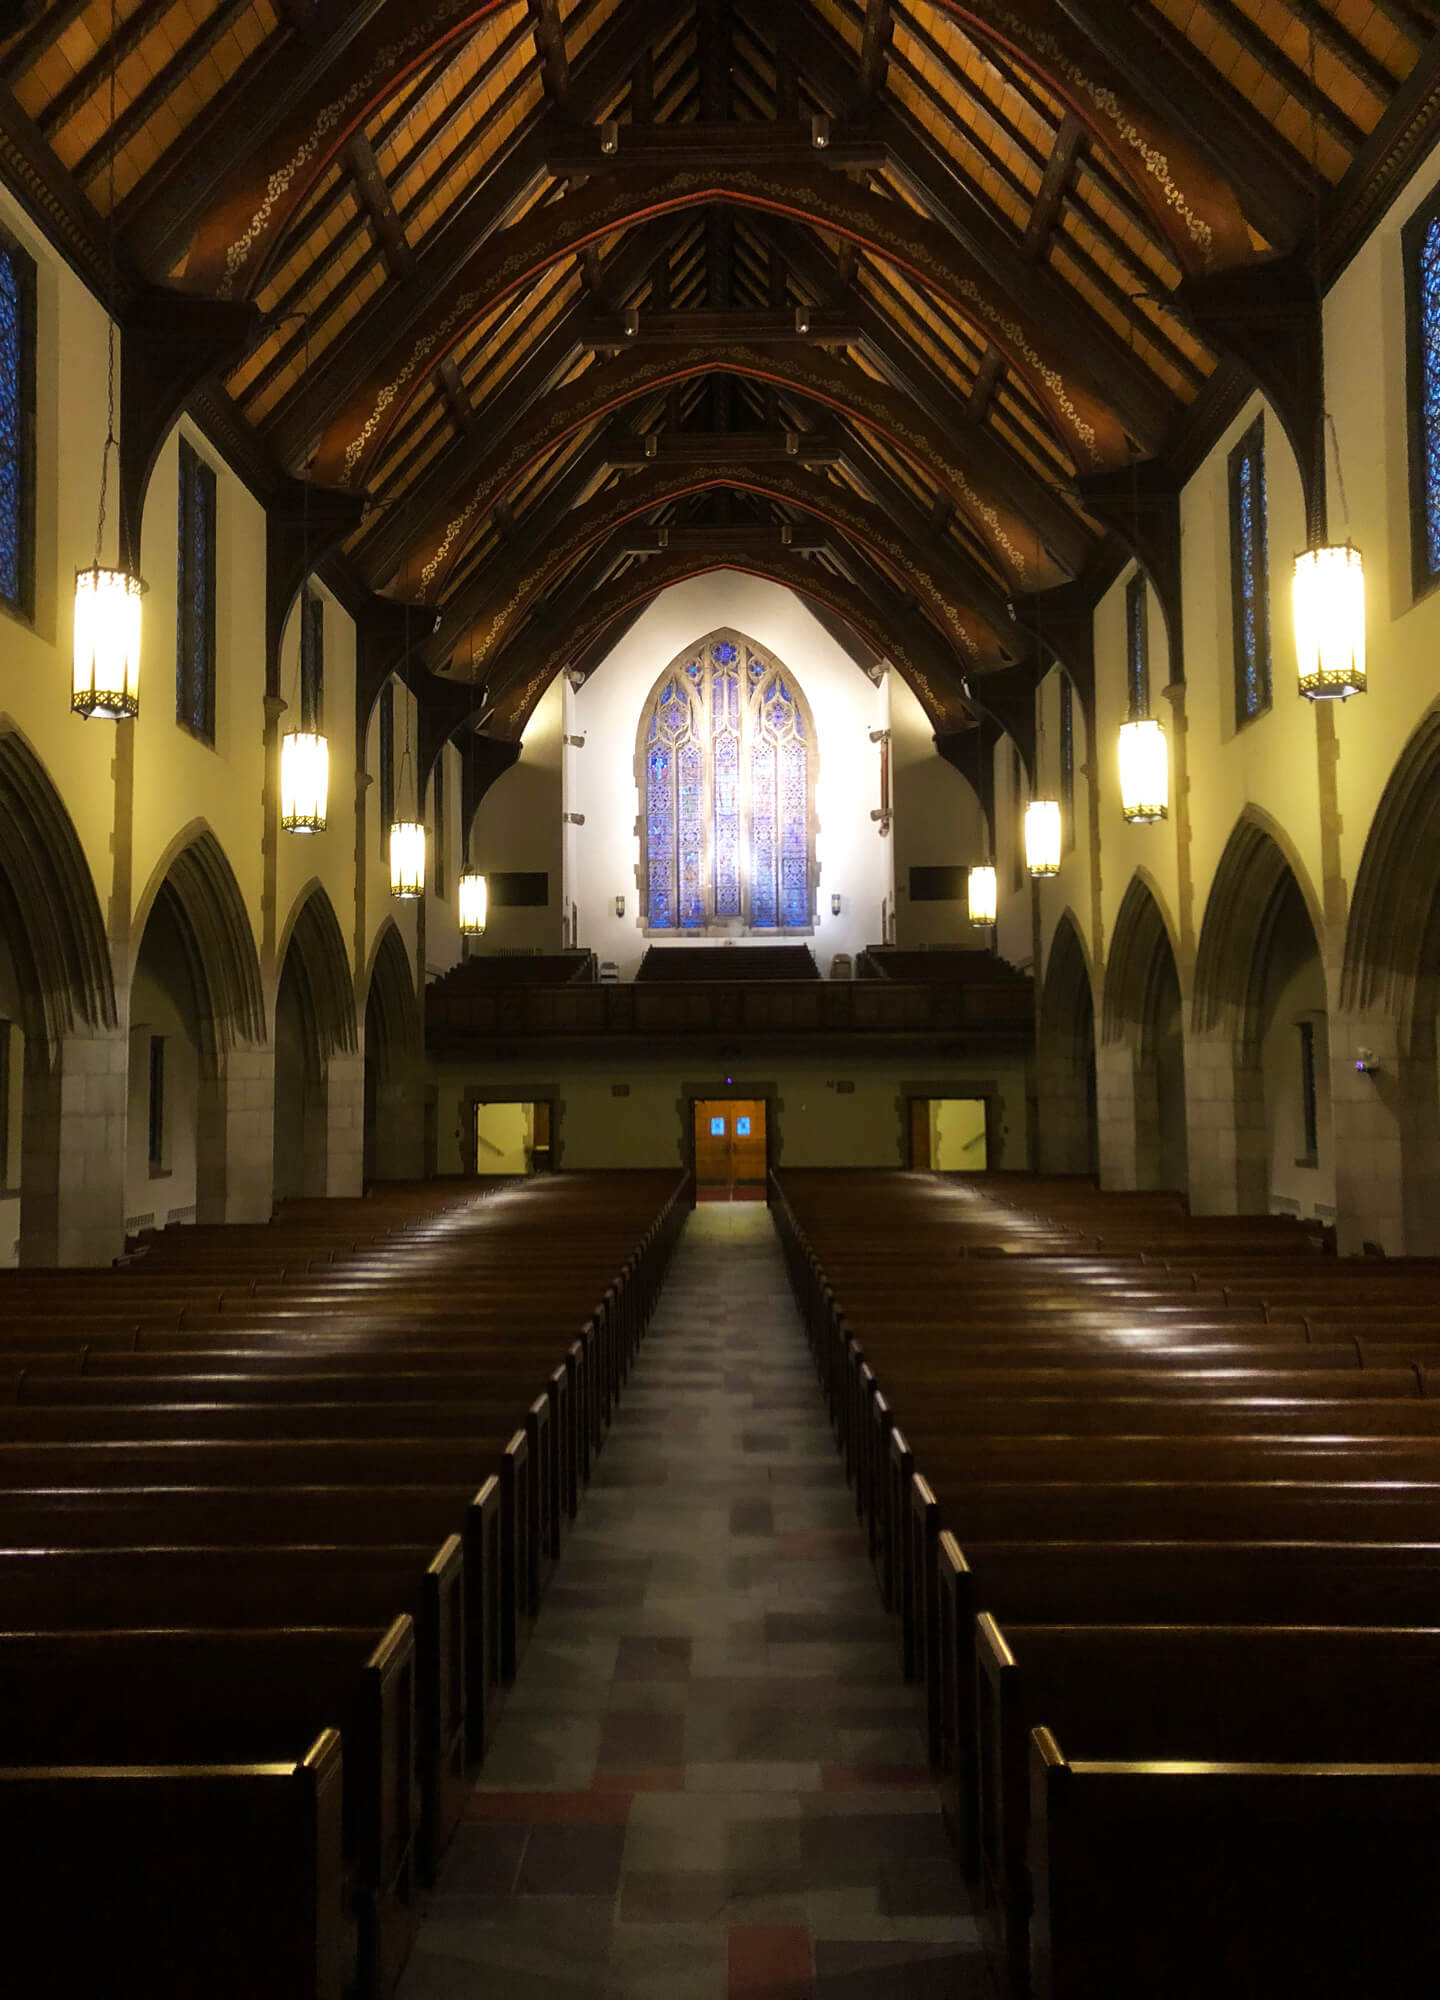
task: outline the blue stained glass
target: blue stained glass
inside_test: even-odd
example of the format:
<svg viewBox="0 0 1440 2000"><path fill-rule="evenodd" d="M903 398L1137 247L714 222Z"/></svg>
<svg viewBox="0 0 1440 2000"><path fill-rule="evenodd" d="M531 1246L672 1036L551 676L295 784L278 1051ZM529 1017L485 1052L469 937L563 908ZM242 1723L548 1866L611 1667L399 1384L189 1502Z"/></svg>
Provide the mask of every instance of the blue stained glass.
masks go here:
<svg viewBox="0 0 1440 2000"><path fill-rule="evenodd" d="M735 1133L737 1137L750 1137L752 1128L752 1122L749 1116L738 1116L735 1125Z"/></svg>
<svg viewBox="0 0 1440 2000"><path fill-rule="evenodd" d="M749 672L752 683L758 682L764 677L765 667L763 662L751 656L749 660Z"/></svg>
<svg viewBox="0 0 1440 2000"><path fill-rule="evenodd" d="M0 595L14 604L21 597L24 457L24 337L22 292L13 254L0 253Z"/></svg>
<svg viewBox="0 0 1440 2000"><path fill-rule="evenodd" d="M1423 431L1427 562L1431 574L1440 573L1440 219L1435 219L1426 230L1419 257L1421 375L1421 419Z"/></svg>
<svg viewBox="0 0 1440 2000"><path fill-rule="evenodd" d="M738 650L731 642L721 641L713 648L713 657L717 665L727 668L736 664L738 657Z"/></svg>
<svg viewBox="0 0 1440 2000"><path fill-rule="evenodd" d="M734 671L724 671L715 678L712 696L715 914L717 918L738 918L742 915L740 757L738 680ZM719 665L722 647L715 647L715 660ZM732 668L735 656L733 645L728 649Z"/></svg>
<svg viewBox="0 0 1440 2000"><path fill-rule="evenodd" d="M1272 692L1269 630L1267 509L1262 427L1258 419L1231 455L1231 519L1237 716L1243 721L1255 716L1268 704Z"/></svg>
<svg viewBox="0 0 1440 2000"><path fill-rule="evenodd" d="M712 1137L723 1137L725 1133L725 1119L721 1117L712 1117L710 1121L710 1133Z"/></svg>
<svg viewBox="0 0 1440 2000"><path fill-rule="evenodd" d="M674 824L673 757L669 748L658 746L649 751L647 813L648 837L648 923L652 929L672 928L675 922L674 881Z"/></svg>
<svg viewBox="0 0 1440 2000"><path fill-rule="evenodd" d="M700 745L691 740L680 749L678 757L678 922L681 928L699 928L705 920L705 901L702 874L703 847L702 830L704 775L704 760Z"/></svg>
<svg viewBox="0 0 1440 2000"><path fill-rule="evenodd" d="M697 658L686 663L685 672L692 682L698 684L702 678L702 662Z"/></svg>
<svg viewBox="0 0 1440 2000"><path fill-rule="evenodd" d="M751 762L752 791L751 834L751 923L753 928L776 928L779 922L776 871L775 770L776 759L774 744L762 735L754 744Z"/></svg>
<svg viewBox="0 0 1440 2000"><path fill-rule="evenodd" d="M786 928L804 927L810 920L806 799L807 787L807 759L803 744L793 740L784 746L780 757L781 881L780 890L781 922Z"/></svg>

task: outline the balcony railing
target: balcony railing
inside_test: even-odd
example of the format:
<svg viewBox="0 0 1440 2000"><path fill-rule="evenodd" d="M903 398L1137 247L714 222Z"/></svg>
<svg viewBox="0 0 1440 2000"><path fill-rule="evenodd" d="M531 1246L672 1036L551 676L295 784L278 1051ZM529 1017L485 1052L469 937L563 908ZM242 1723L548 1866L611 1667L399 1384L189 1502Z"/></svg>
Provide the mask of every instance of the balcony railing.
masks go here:
<svg viewBox="0 0 1440 2000"><path fill-rule="evenodd" d="M474 1036L808 1036L829 1034L926 1035L969 1033L1029 1034L1033 1027L1033 989L1030 984L908 985L877 981L847 981L537 986L496 990L444 981L426 994L427 1038L431 1045Z"/></svg>

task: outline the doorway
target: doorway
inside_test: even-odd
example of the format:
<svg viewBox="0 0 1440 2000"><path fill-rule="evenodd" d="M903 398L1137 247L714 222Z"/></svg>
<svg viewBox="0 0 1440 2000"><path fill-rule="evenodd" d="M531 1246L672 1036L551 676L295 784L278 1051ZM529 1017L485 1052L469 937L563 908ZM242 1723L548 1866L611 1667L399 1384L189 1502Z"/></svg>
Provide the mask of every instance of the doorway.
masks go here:
<svg viewBox="0 0 1440 2000"><path fill-rule="evenodd" d="M980 1172L988 1169L987 1104L986 1098L917 1098L910 1098L910 1162L912 1169L947 1172Z"/></svg>
<svg viewBox="0 0 1440 2000"><path fill-rule="evenodd" d="M693 1100L696 1200L765 1200L766 1194L767 1151L766 1100Z"/></svg>
<svg viewBox="0 0 1440 2000"><path fill-rule="evenodd" d="M549 1171L551 1160L551 1129L552 1107L548 1100L532 1101L479 1101L474 1104L475 1171L480 1175L526 1175Z"/></svg>

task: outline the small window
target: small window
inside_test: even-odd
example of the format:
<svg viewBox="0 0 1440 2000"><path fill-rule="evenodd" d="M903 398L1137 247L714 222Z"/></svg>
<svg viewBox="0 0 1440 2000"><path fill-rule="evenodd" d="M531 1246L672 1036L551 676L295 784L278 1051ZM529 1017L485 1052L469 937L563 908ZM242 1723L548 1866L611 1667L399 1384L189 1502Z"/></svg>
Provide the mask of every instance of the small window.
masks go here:
<svg viewBox="0 0 1440 2000"><path fill-rule="evenodd" d="M324 733L324 637L325 633L324 600L319 594L307 588L302 598L300 636L300 729L310 733Z"/></svg>
<svg viewBox="0 0 1440 2000"><path fill-rule="evenodd" d="M1263 417L1258 417L1232 450L1229 460L1229 508L1236 723L1242 725L1268 708L1271 701L1271 668L1267 523Z"/></svg>
<svg viewBox="0 0 1440 2000"><path fill-rule="evenodd" d="M735 1136L743 1138L751 1136L752 1128L751 1118L747 1115L737 1116L735 1127Z"/></svg>
<svg viewBox="0 0 1440 2000"><path fill-rule="evenodd" d="M710 1133L712 1137L725 1137L726 1123L724 1118L719 1116L712 1116L710 1123Z"/></svg>
<svg viewBox="0 0 1440 2000"><path fill-rule="evenodd" d="M215 734L216 530L217 481L214 472L182 438L179 453L177 656L177 719L200 738L213 745Z"/></svg>
<svg viewBox="0 0 1440 2000"><path fill-rule="evenodd" d="M380 827L382 846L388 839L390 829L394 821L394 683L387 682L381 693L379 715L379 781Z"/></svg>
<svg viewBox="0 0 1440 2000"><path fill-rule="evenodd" d="M35 443L36 404L35 381L35 264L23 250L0 232L0 603L28 618L34 614Z"/></svg>
<svg viewBox="0 0 1440 2000"><path fill-rule="evenodd" d="M1318 1162L1318 1099L1316 1065L1315 1027L1313 1022L1303 1021L1298 1024L1301 1100L1304 1155L1300 1164L1314 1164Z"/></svg>
<svg viewBox="0 0 1440 2000"><path fill-rule="evenodd" d="M1148 639L1148 595L1144 573L1136 573L1127 584L1125 597L1128 716L1130 720L1144 719L1149 716L1150 682Z"/></svg>
<svg viewBox="0 0 1440 2000"><path fill-rule="evenodd" d="M163 1037L151 1036L149 1046L148 1114L148 1161L152 1170L163 1170L165 1150L165 1041Z"/></svg>
<svg viewBox="0 0 1440 2000"><path fill-rule="evenodd" d="M1062 836L1065 851L1070 851L1075 846L1074 779L1074 739L1073 690L1068 674L1062 671L1059 678L1059 737L1060 799L1062 811Z"/></svg>
<svg viewBox="0 0 1440 2000"><path fill-rule="evenodd" d="M1401 239L1406 291L1407 381L1411 507L1412 585L1417 598L1440 579L1440 197L1438 193L1407 223Z"/></svg>

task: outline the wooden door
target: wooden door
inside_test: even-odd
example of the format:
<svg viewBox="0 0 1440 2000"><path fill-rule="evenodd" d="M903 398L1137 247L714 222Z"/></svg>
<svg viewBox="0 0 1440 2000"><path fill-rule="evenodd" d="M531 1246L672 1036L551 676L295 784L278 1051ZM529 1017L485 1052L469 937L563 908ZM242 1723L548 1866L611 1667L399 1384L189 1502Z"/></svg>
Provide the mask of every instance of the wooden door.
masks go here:
<svg viewBox="0 0 1440 2000"><path fill-rule="evenodd" d="M728 1099L694 1101L694 1145L697 1190L732 1190L737 1186L764 1186L767 1168L765 1101Z"/></svg>

